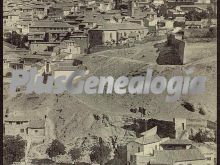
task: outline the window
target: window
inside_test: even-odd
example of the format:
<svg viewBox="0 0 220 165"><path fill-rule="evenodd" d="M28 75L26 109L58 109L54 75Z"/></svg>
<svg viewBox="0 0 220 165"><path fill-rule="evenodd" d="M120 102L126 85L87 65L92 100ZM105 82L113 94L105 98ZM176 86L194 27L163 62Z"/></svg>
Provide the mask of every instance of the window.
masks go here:
<svg viewBox="0 0 220 165"><path fill-rule="evenodd" d="M185 130L184 123L182 123L182 129Z"/></svg>
<svg viewBox="0 0 220 165"><path fill-rule="evenodd" d="M21 122L16 122L17 125L21 124Z"/></svg>
<svg viewBox="0 0 220 165"><path fill-rule="evenodd" d="M208 157L205 159L210 160L211 160L211 157Z"/></svg>
<svg viewBox="0 0 220 165"><path fill-rule="evenodd" d="M110 33L110 39L112 39L112 33Z"/></svg>
<svg viewBox="0 0 220 165"><path fill-rule="evenodd" d="M40 38L40 34L35 34L34 37L39 38Z"/></svg>
<svg viewBox="0 0 220 165"><path fill-rule="evenodd" d="M140 147L138 147L138 152L140 152Z"/></svg>
<svg viewBox="0 0 220 165"><path fill-rule="evenodd" d="M132 163L133 159L133 156L131 154L130 156L130 160Z"/></svg>
<svg viewBox="0 0 220 165"><path fill-rule="evenodd" d="M24 129L21 129L20 132L23 133L24 133Z"/></svg>
<svg viewBox="0 0 220 165"><path fill-rule="evenodd" d="M37 131L39 130L35 130L35 133L39 132Z"/></svg>
<svg viewBox="0 0 220 165"><path fill-rule="evenodd" d="M12 124L11 120L9 123L10 124Z"/></svg>
<svg viewBox="0 0 220 165"><path fill-rule="evenodd" d="M155 145L155 150L157 150L157 145Z"/></svg>
<svg viewBox="0 0 220 165"><path fill-rule="evenodd" d="M186 165L193 165L190 163L188 164Z"/></svg>

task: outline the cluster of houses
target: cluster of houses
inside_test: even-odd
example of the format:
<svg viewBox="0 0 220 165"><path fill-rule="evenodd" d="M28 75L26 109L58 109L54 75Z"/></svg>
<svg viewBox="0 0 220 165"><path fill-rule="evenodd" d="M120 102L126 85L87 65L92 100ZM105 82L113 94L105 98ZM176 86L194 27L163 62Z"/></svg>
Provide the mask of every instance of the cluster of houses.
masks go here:
<svg viewBox="0 0 220 165"><path fill-rule="evenodd" d="M216 1L214 0L152 0L105 0L101 1L85 0L84 1L76 0L71 1L65 0L60 1L52 0L5 0L3 8L3 29L4 33L3 38L6 39L15 31L22 36L27 36L26 44L29 50L18 49L12 45L9 46L14 48L12 53L17 55L5 55L10 53L4 53L4 62L6 70L23 68L27 66L27 62L35 65L45 61L45 59L51 61L64 58L67 59L72 59L80 54L90 53L91 48L99 46L115 46L128 44L143 40L150 35L165 35L171 32L175 33L181 30L192 28L203 28L213 26L217 26L216 19L203 19L195 21L187 20L185 14L193 10L200 12L208 12L208 7L212 7L214 12L216 12ZM8 46L9 44L5 43Z"/></svg>
<svg viewBox="0 0 220 165"><path fill-rule="evenodd" d="M4 126L4 132L3 130L4 135L8 135L15 136L19 135L20 136L25 140L31 140L32 142L39 143L43 143L46 138L46 118L40 117L35 115L35 116L31 114L26 112L15 111L13 112L7 112L5 115L3 124Z"/></svg>
<svg viewBox="0 0 220 165"><path fill-rule="evenodd" d="M163 0L125 0L105 0L100 2L89 0L80 1L76 0L69 2L65 0L60 1L44 0L37 0L33 1L27 0L18 0L14 1L8 0L4 2L3 18L4 24L4 32L16 31L21 34L28 35L28 40L30 44L34 43L45 44L50 43L51 47L55 46L54 42L61 42L66 39L75 38L69 36L77 36L80 38L87 38L87 47L96 45L109 44L109 42L113 44L120 44L120 41L131 38L137 40L145 38L148 32L162 32L158 34L163 34L179 26L189 28L196 27L200 28L206 26L206 20L188 21L184 17L186 13L192 10L195 10L199 12L206 11L209 5L213 6L213 11L215 8L215 1L205 0L178 0L174 1L170 0L166 1L167 8L165 12L168 18L158 15L162 11L161 6L165 5ZM213 20L213 24L216 24L216 20ZM94 39L94 35L98 35L99 36Z"/></svg>
<svg viewBox="0 0 220 165"><path fill-rule="evenodd" d="M162 138L158 136L157 131L157 126L140 134L142 136L132 141L127 144L127 165L212 165L216 164L216 144L214 143L210 144L206 143L198 144L190 140L187 135L186 130L191 126L199 123L201 127L206 125L206 122L202 121L194 120L193 121L181 118L175 118L173 122L175 123L175 128L176 136L174 140L168 137ZM185 136L182 135L185 134Z"/></svg>
<svg viewBox="0 0 220 165"><path fill-rule="evenodd" d="M216 14L216 0L114 0L104 0L102 1L88 0L9 0L4 0L3 5L3 27L4 39L7 39L10 34L15 31L22 36L27 36L27 44L29 49L19 48L6 42L3 43L3 76L10 78L11 69L29 69L34 66L43 74L53 74L57 76L71 73L79 68L79 66L86 68L81 61L74 60L77 55L89 53L91 48L98 46L112 46L123 45L143 40L152 34L157 35L165 35L171 32L178 32L177 29L204 28L217 25L216 19L203 19L195 21L187 20L185 16L188 12L194 10L198 12L208 12L207 9L210 5ZM149 164L156 165L215 165L215 150L210 149L207 145L197 146L187 138L183 138L182 133L186 128L186 123L185 119L175 120L175 127L177 131L175 139L165 138L160 138L157 134L157 127L142 133L143 136L131 142L127 145L127 165L145 165ZM45 119L37 119L34 117L29 118L22 115L11 115L4 118L4 135L19 135L26 139L28 138L44 140L46 136ZM161 14L162 9L165 11L166 17Z"/></svg>
<svg viewBox="0 0 220 165"><path fill-rule="evenodd" d="M208 12L207 8L211 6L216 13L216 1L212 0L169 0L165 1L161 0L111 0L97 1L87 0L81 1L77 0L71 1L64 0L60 1L52 0L18 0L14 1L10 0L5 0L3 8L3 23L4 39L7 39L14 30L22 36L27 35L27 43L29 49L27 54L31 61L40 61L45 58L51 60L59 58L59 56L67 56L68 59L72 58L79 54L89 53L91 48L98 46L112 46L128 44L143 40L152 34L161 35L165 35L170 32L178 32L177 29L202 28L209 26L216 26L216 19L203 19L195 21L190 21L185 18L185 14L193 10L200 12ZM10 62L10 57L5 56L5 62L14 68L19 68L23 66L22 60L17 60ZM18 67L13 65L16 61Z"/></svg>
<svg viewBox="0 0 220 165"><path fill-rule="evenodd" d="M173 139L168 137L162 138L157 134L157 126L154 127L142 133L141 133L140 137L132 141L127 144L127 165L216 165L216 144L213 142L207 143L209 142L202 143L200 144L190 140L187 131L191 128L196 126L202 128L207 128L207 120L196 119L174 118L173 122L175 125L175 138ZM23 139L30 140L35 143L40 143L44 142L48 135L47 127L46 122L46 115L44 118L31 115L27 113L17 112L10 113L6 112L4 120L4 135L10 135L15 136L20 135Z"/></svg>

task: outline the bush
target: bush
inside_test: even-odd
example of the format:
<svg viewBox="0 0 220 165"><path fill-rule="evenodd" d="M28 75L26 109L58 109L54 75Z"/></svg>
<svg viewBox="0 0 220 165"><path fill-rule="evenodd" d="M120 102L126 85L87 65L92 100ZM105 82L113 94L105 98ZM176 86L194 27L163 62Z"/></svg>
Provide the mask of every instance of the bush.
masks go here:
<svg viewBox="0 0 220 165"><path fill-rule="evenodd" d="M202 115L206 115L206 113L204 109L203 108L199 108L199 113Z"/></svg>
<svg viewBox="0 0 220 165"><path fill-rule="evenodd" d="M25 150L26 142L19 136L4 136L3 139L3 159L4 165L11 165L12 163L21 161L25 156Z"/></svg>
<svg viewBox="0 0 220 165"><path fill-rule="evenodd" d="M75 161L81 157L81 150L78 148L74 148L69 151L69 155L71 156L72 161Z"/></svg>
<svg viewBox="0 0 220 165"><path fill-rule="evenodd" d="M200 131L193 136L194 135L190 136L190 139L198 143L211 142L215 142L216 140L215 134L213 135L211 135L211 132L205 131L200 130Z"/></svg>
<svg viewBox="0 0 220 165"><path fill-rule="evenodd" d="M8 78L11 78L12 77L12 73L11 72L7 72L5 76Z"/></svg>
<svg viewBox="0 0 220 165"><path fill-rule="evenodd" d="M50 158L56 157L56 156L60 155L64 155L65 153L65 147L61 142L56 139L55 141L54 139L50 147L48 148L47 148L46 152Z"/></svg>
<svg viewBox="0 0 220 165"><path fill-rule="evenodd" d="M106 163L105 165L126 165L127 159L127 153L126 146L118 146L115 150L114 152L115 156L114 154L114 159L111 160Z"/></svg>
<svg viewBox="0 0 220 165"><path fill-rule="evenodd" d="M90 158L92 162L95 162L101 164L99 165L104 165L107 161L110 155L111 150L110 149L110 148L102 144L98 145L92 147L92 151L90 155Z"/></svg>
<svg viewBox="0 0 220 165"><path fill-rule="evenodd" d="M206 37L209 38L216 38L217 36L217 29L213 27L209 28L209 30L206 34Z"/></svg>
<svg viewBox="0 0 220 165"><path fill-rule="evenodd" d="M184 101L181 105L186 109L189 111L194 112L195 112L195 108L194 107L191 103L185 102Z"/></svg>

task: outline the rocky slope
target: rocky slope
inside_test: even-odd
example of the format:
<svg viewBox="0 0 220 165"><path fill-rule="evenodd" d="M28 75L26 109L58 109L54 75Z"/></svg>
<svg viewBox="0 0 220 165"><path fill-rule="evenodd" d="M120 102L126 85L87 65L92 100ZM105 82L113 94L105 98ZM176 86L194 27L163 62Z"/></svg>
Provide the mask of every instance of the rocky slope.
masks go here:
<svg viewBox="0 0 220 165"><path fill-rule="evenodd" d="M189 96L182 96L177 102L171 103L164 102L166 94L158 95L149 94L147 95L133 95L129 94L123 95L118 95L114 94L110 95L86 95L84 94L72 96L66 93L58 96L45 94L38 97L31 97L27 95L22 95L15 98L8 98L4 100L4 109L9 109L9 111L26 111L32 115L35 114L43 117L49 110L49 116L54 122L56 135L69 149L73 146L81 146L86 151L95 143L97 143L97 138L100 137L111 145L112 140L116 140L118 144L125 144L136 137L134 132L122 128L124 125L129 123L129 118L133 117L140 118L140 113L132 113L129 109L141 107L146 108L146 118L156 118L164 120L172 120L173 117L198 118L205 118L214 121L216 120L216 89L217 85L216 70L216 42L204 43L193 43L187 44L185 55L187 63L182 66L165 66L156 64L157 55L156 50L153 46L156 42L150 42L129 49L111 50L78 57L90 71L90 75L101 76L112 76L116 78L120 76L145 75L147 68L151 67L154 71L154 75L162 75L168 78L176 75L181 76L185 76L185 69L195 66L195 69L192 75L203 75L207 76L207 82L206 91L203 95ZM195 112L190 112L180 104L187 101L195 106ZM206 115L202 115L197 112L201 106L206 111ZM85 153L85 159L88 159L88 155Z"/></svg>

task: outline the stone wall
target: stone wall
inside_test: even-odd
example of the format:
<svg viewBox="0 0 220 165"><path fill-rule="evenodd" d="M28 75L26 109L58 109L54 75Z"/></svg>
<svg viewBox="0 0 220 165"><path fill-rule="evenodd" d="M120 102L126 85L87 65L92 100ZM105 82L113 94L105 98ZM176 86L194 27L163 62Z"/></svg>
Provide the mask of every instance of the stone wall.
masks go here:
<svg viewBox="0 0 220 165"><path fill-rule="evenodd" d="M178 62L180 62L179 65L182 65L184 62L184 54L185 42L178 39L176 39L175 35L171 34L167 36L167 45L173 47L176 53L175 55L177 56L180 61Z"/></svg>

